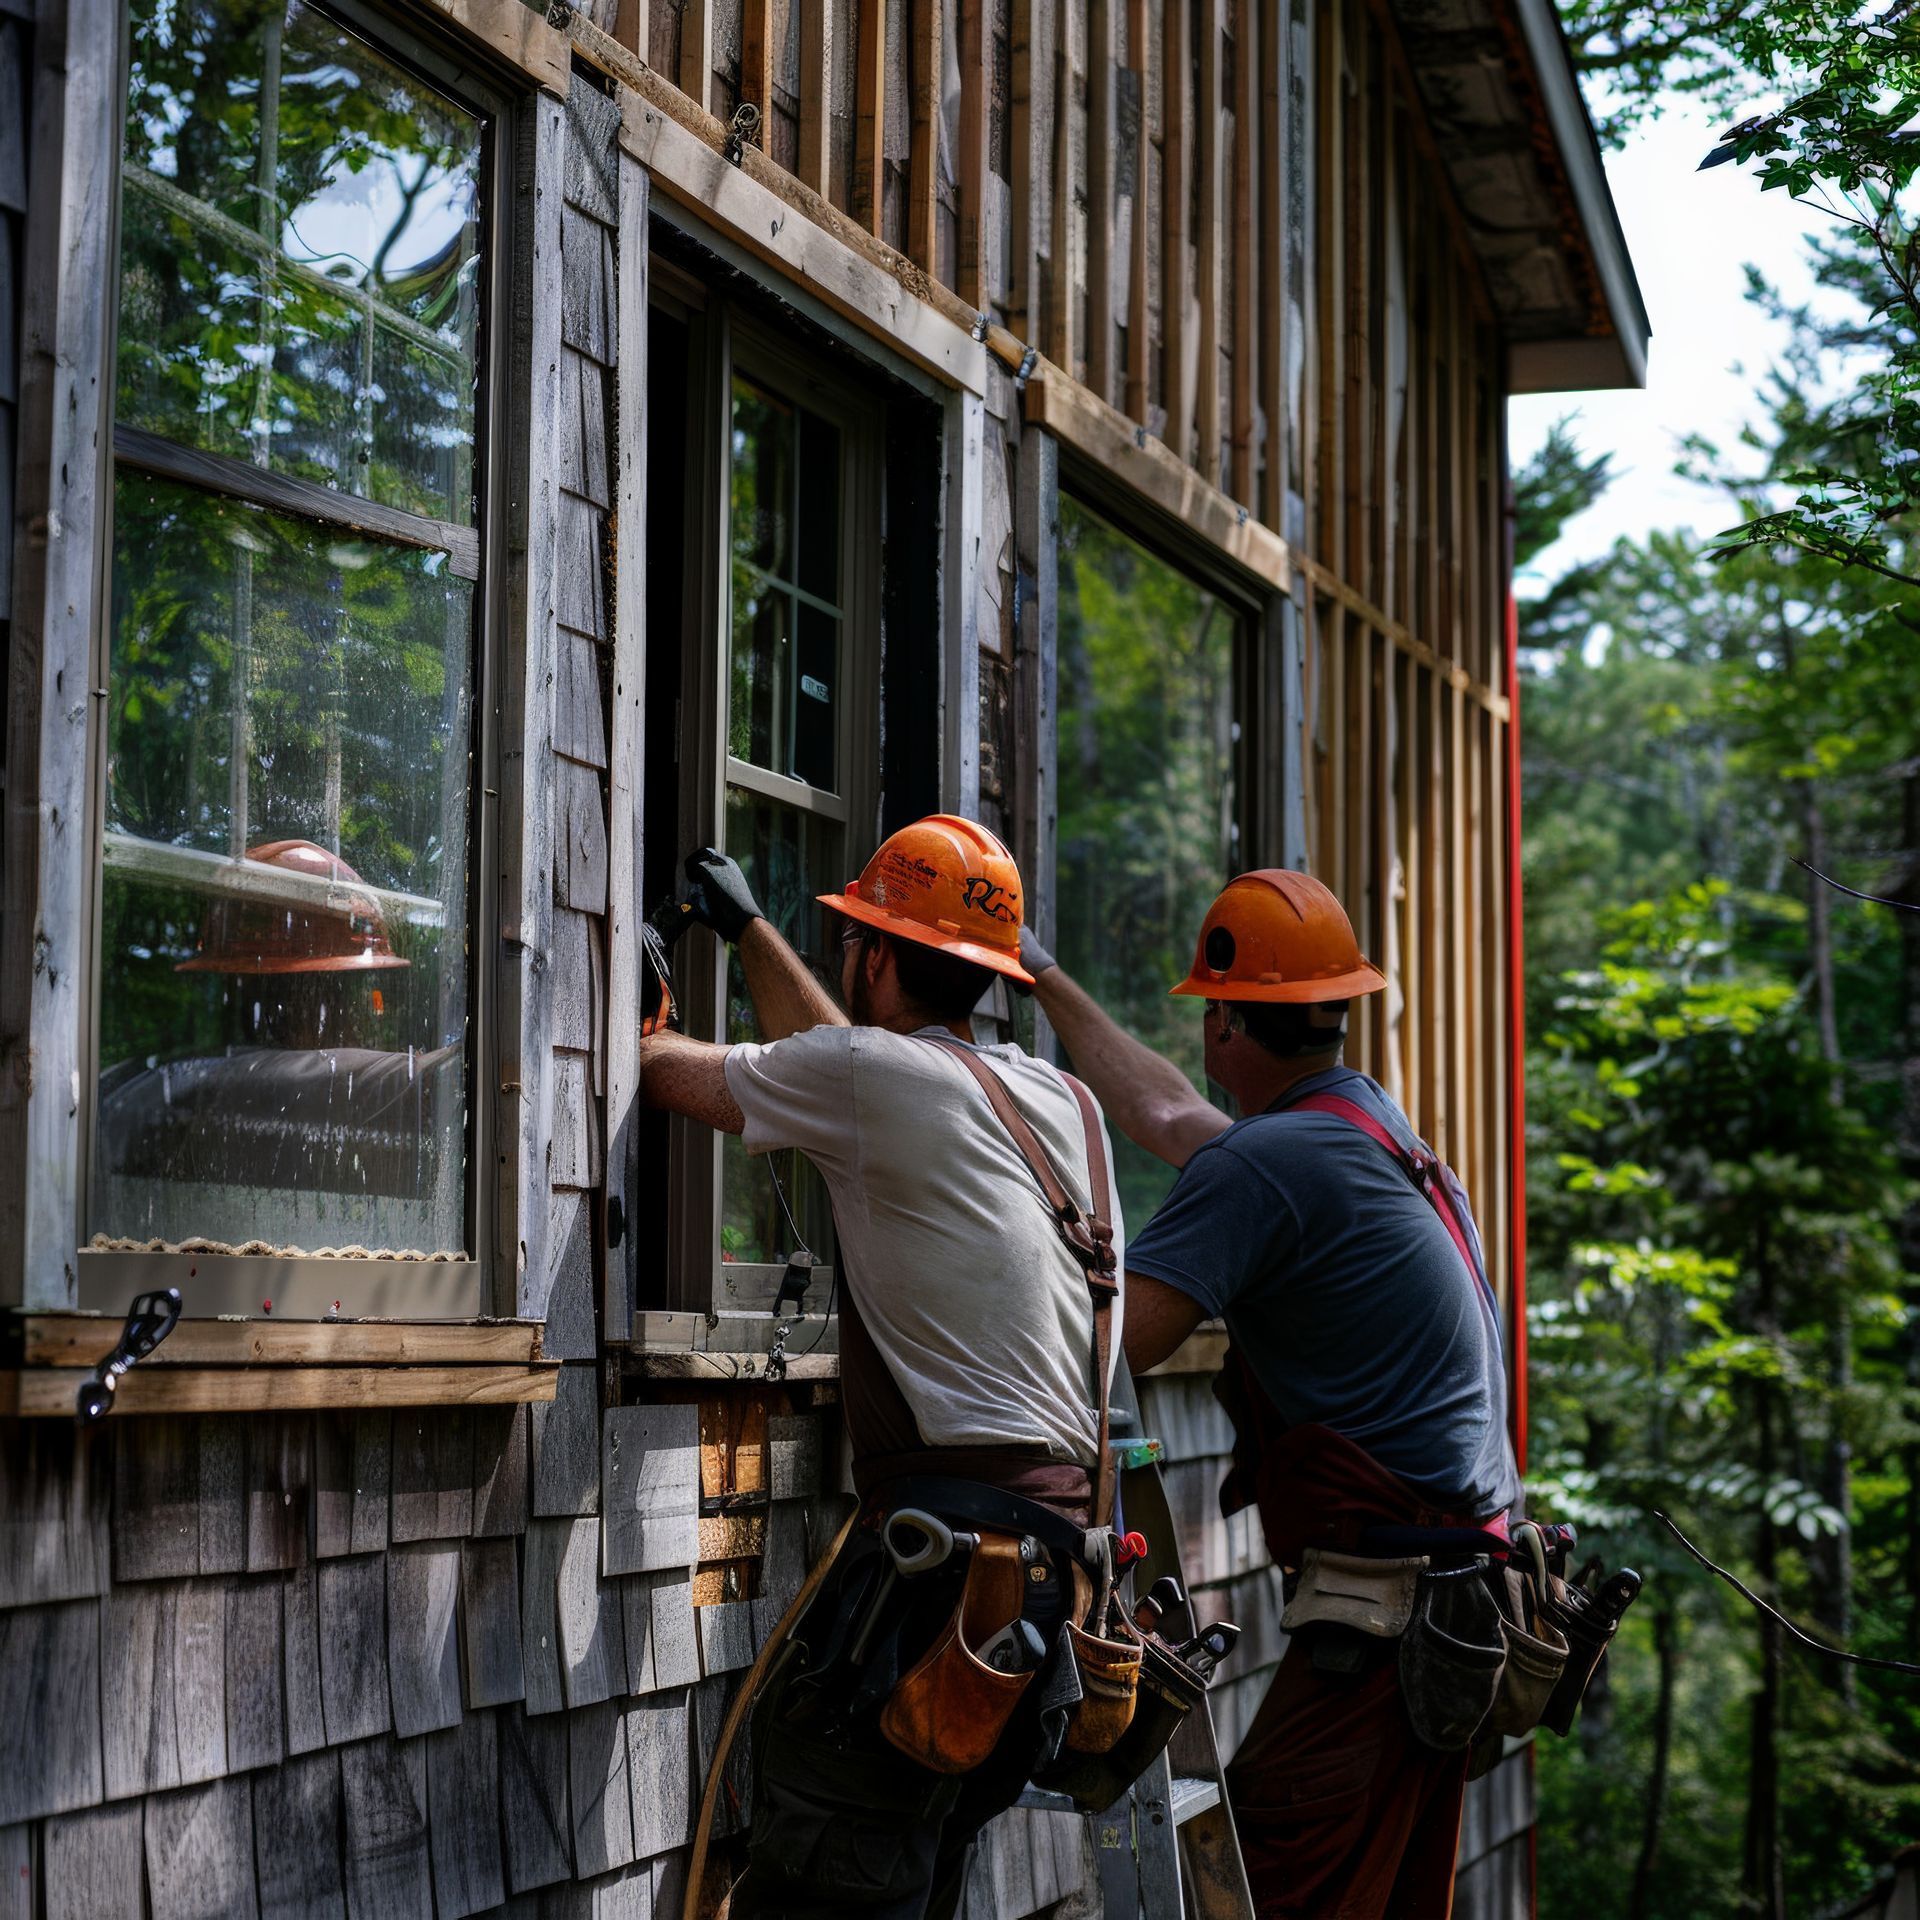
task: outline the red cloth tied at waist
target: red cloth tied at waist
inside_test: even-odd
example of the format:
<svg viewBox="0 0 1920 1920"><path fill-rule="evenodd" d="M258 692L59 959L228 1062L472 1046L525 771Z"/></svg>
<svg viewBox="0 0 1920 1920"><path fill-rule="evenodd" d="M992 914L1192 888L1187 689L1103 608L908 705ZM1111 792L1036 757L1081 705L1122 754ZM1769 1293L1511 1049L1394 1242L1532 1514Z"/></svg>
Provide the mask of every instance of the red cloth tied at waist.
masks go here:
<svg viewBox="0 0 1920 1920"><path fill-rule="evenodd" d="M1283 1567L1298 1568L1307 1547L1394 1556L1439 1550L1460 1553L1503 1552L1508 1538L1508 1515L1479 1516L1440 1505L1387 1470L1361 1446L1330 1428L1310 1423L1286 1427L1242 1358L1230 1348L1214 1391L1233 1419L1236 1435L1233 1463L1220 1489L1221 1512L1229 1515L1252 1503L1258 1507L1270 1554ZM1443 1532L1459 1538L1428 1542L1420 1535Z"/></svg>

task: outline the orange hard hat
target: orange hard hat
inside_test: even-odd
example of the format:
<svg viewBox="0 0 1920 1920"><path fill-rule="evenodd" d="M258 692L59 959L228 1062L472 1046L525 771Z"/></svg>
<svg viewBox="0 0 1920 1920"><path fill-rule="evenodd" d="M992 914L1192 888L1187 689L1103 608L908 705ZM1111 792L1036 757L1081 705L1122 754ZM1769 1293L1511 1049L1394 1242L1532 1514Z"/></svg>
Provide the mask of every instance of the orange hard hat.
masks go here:
<svg viewBox="0 0 1920 1920"><path fill-rule="evenodd" d="M1016 864L1004 843L977 822L940 813L891 834L874 853L857 881L849 882L843 893L819 895L821 902L849 918L901 938L937 948L1028 985L1033 981L1018 959L1024 894Z"/></svg>
<svg viewBox="0 0 1920 1920"><path fill-rule="evenodd" d="M392 950L378 903L352 866L308 840L290 839L260 844L248 850L245 861L321 883L324 891L302 888L279 894L265 888L217 898L210 907L193 956L177 965L176 970L265 975L390 970L411 965Z"/></svg>
<svg viewBox="0 0 1920 1920"><path fill-rule="evenodd" d="M1383 990L1386 979L1360 953L1350 920L1328 887L1303 872L1264 868L1238 876L1216 897L1202 924L1191 973L1171 991L1220 1001L1306 1003L1347 999Z"/></svg>

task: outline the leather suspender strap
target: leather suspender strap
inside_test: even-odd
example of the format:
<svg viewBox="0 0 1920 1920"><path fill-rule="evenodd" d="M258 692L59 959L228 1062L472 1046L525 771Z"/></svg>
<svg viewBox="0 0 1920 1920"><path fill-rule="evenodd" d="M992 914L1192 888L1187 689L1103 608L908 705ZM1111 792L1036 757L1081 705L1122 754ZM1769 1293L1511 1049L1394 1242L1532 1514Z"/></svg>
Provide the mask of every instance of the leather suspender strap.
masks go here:
<svg viewBox="0 0 1920 1920"><path fill-rule="evenodd" d="M1094 1475L1092 1521L1101 1528L1111 1523L1115 1478L1111 1452L1109 1375L1112 1351L1111 1307L1119 1291L1111 1223L1097 1211L1083 1214L1039 1138L1015 1103L1003 1080L963 1043L933 1034L924 1037L959 1061L975 1079L1040 1186L1062 1240L1082 1268L1092 1301L1094 1382L1097 1411L1097 1451ZM1079 1105L1085 1130L1092 1206L1097 1209L1108 1189L1106 1160L1098 1118L1090 1093L1077 1081L1063 1074Z"/></svg>

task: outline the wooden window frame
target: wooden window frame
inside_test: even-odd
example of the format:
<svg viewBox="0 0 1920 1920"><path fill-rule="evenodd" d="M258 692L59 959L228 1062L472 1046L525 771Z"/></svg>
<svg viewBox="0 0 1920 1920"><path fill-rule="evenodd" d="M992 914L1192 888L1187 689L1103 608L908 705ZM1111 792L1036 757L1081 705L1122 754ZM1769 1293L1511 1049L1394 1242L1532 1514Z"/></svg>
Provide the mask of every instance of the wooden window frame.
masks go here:
<svg viewBox="0 0 1920 1920"><path fill-rule="evenodd" d="M336 1314L444 1323L478 1319L503 1302L511 1313L512 1274L499 1275L495 1194L487 1170L504 1157L503 1177L521 1177L510 1132L494 1109L503 1066L487 1012L499 990L496 943L481 936L498 919L502 892L498 810L481 799L498 791L501 744L496 717L507 641L508 432L517 360L513 293L516 279L532 269L531 251L516 227L515 155L537 95L513 84L457 40L358 0L318 0L324 15L484 120L482 207L485 283L474 435L478 513L471 526L452 526L175 443L142 430L115 426L104 461L97 532L93 684L106 685L110 648L114 489L120 468L144 471L315 524L348 528L389 543L446 550L454 574L474 581L466 915L468 937L465 1256L422 1259L176 1253L96 1249L89 1244L92 1161L97 1133L101 896L105 864L106 754L97 708L89 744L85 946L90 966L82 997L77 1073L80 1149L68 1199L74 1235L75 1300L82 1311L116 1315L140 1291L177 1285L193 1318L275 1315L322 1321ZM114 213L106 252L114 294L103 317L101 361L110 420L116 379L122 161L130 31L123 16L111 114Z"/></svg>

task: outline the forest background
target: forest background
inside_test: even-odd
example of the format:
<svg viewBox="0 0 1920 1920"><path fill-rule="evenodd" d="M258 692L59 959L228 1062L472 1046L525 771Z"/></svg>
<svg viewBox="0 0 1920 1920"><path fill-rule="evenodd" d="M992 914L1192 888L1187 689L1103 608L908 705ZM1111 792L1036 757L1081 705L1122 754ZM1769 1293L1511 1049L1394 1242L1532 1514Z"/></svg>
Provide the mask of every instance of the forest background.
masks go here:
<svg viewBox="0 0 1920 1920"><path fill-rule="evenodd" d="M1712 116L1698 162L1742 169L1759 195L1803 203L1812 258L1782 276L1750 271L1748 295L1779 340L1737 435L1688 437L1679 464L1716 494L1707 526L1647 530L1561 568L1522 607L1529 1030L1531 1485L1536 1510L1578 1522L1585 1546L1648 1582L1573 1739L1539 1746L1541 1909L1603 1916L1838 1915L1851 1911L1920 1829L1920 1679L1808 1655L1686 1556L1657 1513L1820 1639L1881 1658L1920 1660L1920 910L1920 261L1912 181L1920 158L1920 0L1871 5L1562 2L1562 15L1606 145L1630 146L1665 109ZM1516 473L1518 564L1567 552L1561 532L1618 484L1612 459L1561 424ZM1698 309L1683 324L1713 330L1739 318Z"/></svg>

